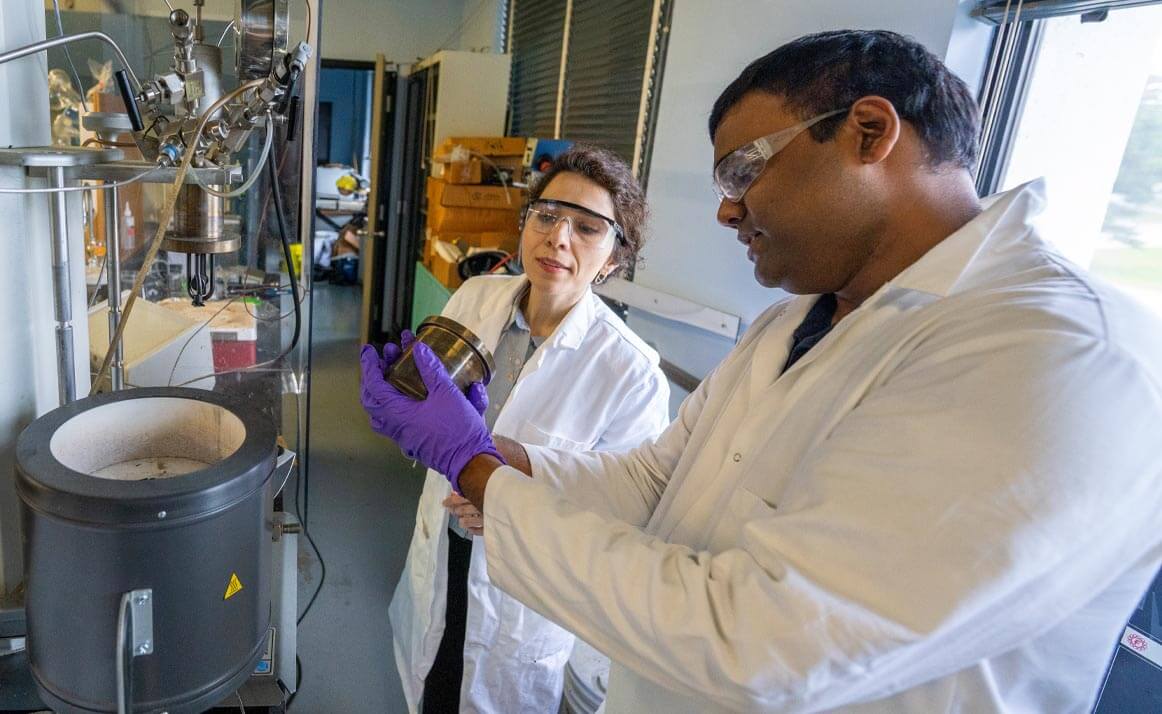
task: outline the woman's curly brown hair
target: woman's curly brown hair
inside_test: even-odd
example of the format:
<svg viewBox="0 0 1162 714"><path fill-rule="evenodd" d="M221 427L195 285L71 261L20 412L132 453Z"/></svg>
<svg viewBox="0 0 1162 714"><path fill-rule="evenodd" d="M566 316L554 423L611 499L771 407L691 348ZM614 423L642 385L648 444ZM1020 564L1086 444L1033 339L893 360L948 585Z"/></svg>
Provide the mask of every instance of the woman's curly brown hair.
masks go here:
<svg viewBox="0 0 1162 714"><path fill-rule="evenodd" d="M618 156L607 149L590 145L575 145L554 159L552 164L530 188L529 200L530 205L538 199L555 176L566 172L575 173L585 177L604 188L610 194L614 207L614 219L623 230L623 237L616 242L611 256L618 265L614 272L638 264L640 250L646 239L645 226L648 214L644 192L629 166Z"/></svg>

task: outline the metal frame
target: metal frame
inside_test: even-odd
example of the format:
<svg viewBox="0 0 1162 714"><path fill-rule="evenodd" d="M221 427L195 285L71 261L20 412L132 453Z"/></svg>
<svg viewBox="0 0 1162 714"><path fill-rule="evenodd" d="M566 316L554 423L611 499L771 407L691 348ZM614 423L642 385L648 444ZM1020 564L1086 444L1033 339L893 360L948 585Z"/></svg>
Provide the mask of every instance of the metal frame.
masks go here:
<svg viewBox="0 0 1162 714"><path fill-rule="evenodd" d="M641 148L640 154L636 157L635 171L643 190L648 190L648 180L653 152L653 140L658 119L662 89L675 0L660 0L660 12L654 27L654 37L651 41L652 64L647 66L647 75L652 71L653 76L649 79L650 85L649 104L643 107L644 115L639 123L640 135L637 140Z"/></svg>
<svg viewBox="0 0 1162 714"><path fill-rule="evenodd" d="M1162 0L1025 0L1021 12L1021 17L1030 20L1036 20L1073 15L1081 15L1089 13L1159 4ZM987 2L980 2L971 14L979 20L992 24L1001 25L1007 22L1004 2L991 3Z"/></svg>
<svg viewBox="0 0 1162 714"><path fill-rule="evenodd" d="M982 126L979 167L975 180L978 194L984 196L997 192L1000 188L1011 154L1019 123L1016 119L1022 115L1044 32L1044 23L1040 20L1024 20L999 26L994 34L993 49L1012 41L1014 49L991 76L990 86L982 86L980 94L982 117L993 117L992 127Z"/></svg>

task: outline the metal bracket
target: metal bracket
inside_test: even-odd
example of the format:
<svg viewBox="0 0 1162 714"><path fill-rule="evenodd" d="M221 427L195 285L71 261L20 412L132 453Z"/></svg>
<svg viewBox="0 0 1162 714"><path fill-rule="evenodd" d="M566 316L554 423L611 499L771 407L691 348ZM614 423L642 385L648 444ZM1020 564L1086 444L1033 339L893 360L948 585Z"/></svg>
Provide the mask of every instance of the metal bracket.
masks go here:
<svg viewBox="0 0 1162 714"><path fill-rule="evenodd" d="M151 654L154 650L152 588L133 590L128 593L132 630L132 652L134 657Z"/></svg>

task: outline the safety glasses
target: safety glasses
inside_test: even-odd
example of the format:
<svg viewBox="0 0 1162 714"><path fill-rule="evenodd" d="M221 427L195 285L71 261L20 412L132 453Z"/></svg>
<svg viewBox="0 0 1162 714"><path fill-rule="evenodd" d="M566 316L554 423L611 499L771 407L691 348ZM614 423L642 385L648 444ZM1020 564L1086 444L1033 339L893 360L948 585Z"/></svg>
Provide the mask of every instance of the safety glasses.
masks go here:
<svg viewBox="0 0 1162 714"><path fill-rule="evenodd" d="M820 121L839 114L847 112L846 108L827 112L801 122L790 127L757 139L733 151L722 158L714 167L713 176L715 192L720 202L726 200L737 203L741 200L749 188L764 170L770 158L784 148L801 133Z"/></svg>
<svg viewBox="0 0 1162 714"><path fill-rule="evenodd" d="M603 246L614 239L624 240L624 230L613 220L580 205L564 201L541 199L533 203L528 210L525 221L525 227L539 235L549 235L562 220L568 225L571 240L577 240L588 246Z"/></svg>

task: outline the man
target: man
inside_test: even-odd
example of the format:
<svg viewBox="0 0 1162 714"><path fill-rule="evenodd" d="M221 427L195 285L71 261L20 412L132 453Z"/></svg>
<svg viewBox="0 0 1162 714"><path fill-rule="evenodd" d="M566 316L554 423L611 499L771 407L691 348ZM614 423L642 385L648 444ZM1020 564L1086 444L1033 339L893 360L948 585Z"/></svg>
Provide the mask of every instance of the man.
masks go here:
<svg viewBox="0 0 1162 714"><path fill-rule="evenodd" d="M1156 319L1054 253L1028 223L1043 201L1036 183L979 203L969 174L976 155L977 112L966 86L920 45L893 33L844 31L803 37L754 62L720 97L710 117L720 221L746 246L758 282L796 294L765 311L721 365L684 403L677 419L660 438L625 454L572 454L492 440L426 349L416 348L432 394L426 402L410 402L384 386L371 348L365 354L364 401L375 427L442 472L484 515L484 546L492 582L613 658L606 712L811 711L886 712L1087 712L1124 621L1162 561L1162 454L1156 425L1162 422L1162 332Z"/></svg>

